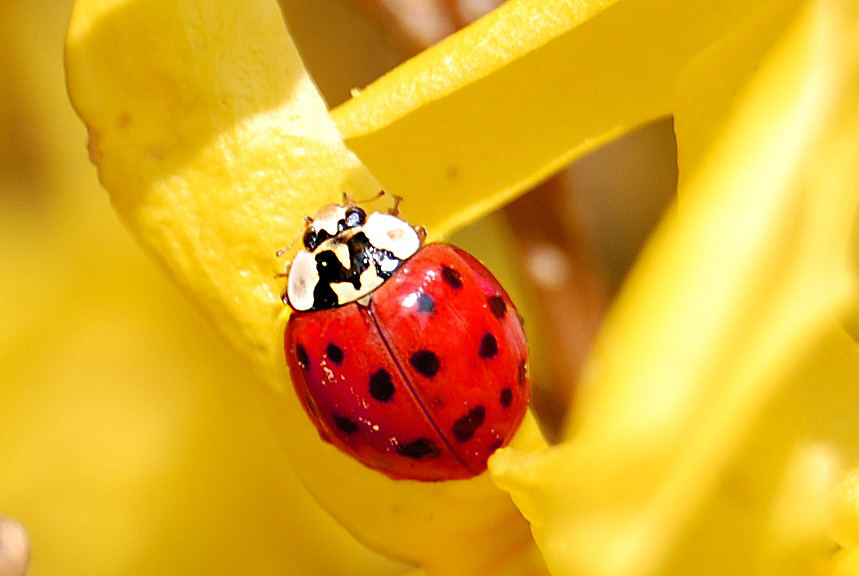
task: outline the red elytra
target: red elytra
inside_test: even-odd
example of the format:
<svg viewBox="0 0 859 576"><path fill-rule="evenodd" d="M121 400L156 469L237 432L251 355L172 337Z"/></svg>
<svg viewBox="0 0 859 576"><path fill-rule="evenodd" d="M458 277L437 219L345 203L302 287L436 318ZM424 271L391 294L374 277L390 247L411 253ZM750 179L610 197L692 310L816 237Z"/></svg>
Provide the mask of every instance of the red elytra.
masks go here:
<svg viewBox="0 0 859 576"><path fill-rule="evenodd" d="M485 471L490 454L509 442L526 413L529 397L528 350L520 318L508 295L488 270L468 253L447 244L428 244L411 256L372 294L368 305L355 302L323 310L292 313L285 334L285 349L292 381L301 403L319 431L321 437L368 466L393 478L432 481L469 478Z"/></svg>

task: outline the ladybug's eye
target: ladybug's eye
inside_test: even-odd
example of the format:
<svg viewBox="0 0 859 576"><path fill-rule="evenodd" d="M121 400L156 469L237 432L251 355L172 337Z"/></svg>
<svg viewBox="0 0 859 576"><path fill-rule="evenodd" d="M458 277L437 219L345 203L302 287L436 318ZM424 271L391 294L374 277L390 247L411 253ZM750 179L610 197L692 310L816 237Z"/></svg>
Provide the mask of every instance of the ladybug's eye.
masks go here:
<svg viewBox="0 0 859 576"><path fill-rule="evenodd" d="M359 207L355 206L351 206L346 211L345 216L346 228L352 228L364 224L366 217L365 211Z"/></svg>
<svg viewBox="0 0 859 576"><path fill-rule="evenodd" d="M305 233L303 237L303 242L306 249L312 252L323 242L332 236L324 229L317 231L310 227Z"/></svg>
<svg viewBox="0 0 859 576"><path fill-rule="evenodd" d="M319 243L317 231L309 227L304 234L303 239L303 243L306 250L311 251L315 250Z"/></svg>

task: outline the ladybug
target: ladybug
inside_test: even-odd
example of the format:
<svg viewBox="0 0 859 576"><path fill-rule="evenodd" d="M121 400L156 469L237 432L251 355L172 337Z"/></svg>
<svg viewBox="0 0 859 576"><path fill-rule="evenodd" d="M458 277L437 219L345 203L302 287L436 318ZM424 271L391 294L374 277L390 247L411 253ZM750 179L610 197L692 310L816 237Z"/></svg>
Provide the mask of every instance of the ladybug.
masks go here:
<svg viewBox="0 0 859 576"><path fill-rule="evenodd" d="M390 211L367 213L346 195L342 203L323 206L313 218L306 217L302 249L295 256L287 273L287 288L282 299L293 308L285 332L285 352L291 378L299 400L323 439L368 466L392 478L431 481L469 478L485 471L490 454L510 441L525 415L529 397L529 356L521 318L504 289L488 270L471 255L451 245L440 243L423 244L426 234L422 227L413 227L397 216L398 197Z"/></svg>

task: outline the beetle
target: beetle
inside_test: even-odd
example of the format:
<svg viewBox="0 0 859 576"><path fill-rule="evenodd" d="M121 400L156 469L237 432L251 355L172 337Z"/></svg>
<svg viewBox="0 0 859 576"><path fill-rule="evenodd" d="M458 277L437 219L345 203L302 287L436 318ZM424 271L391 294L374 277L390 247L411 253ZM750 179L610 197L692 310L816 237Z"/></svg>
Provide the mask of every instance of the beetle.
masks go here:
<svg viewBox="0 0 859 576"><path fill-rule="evenodd" d="M490 454L510 441L527 411L530 390L529 355L521 317L503 287L477 259L457 247L442 243L424 243L426 232L398 217L399 198L388 212L367 212L346 195L342 203L323 206L314 217L306 217L302 243L287 272L287 287L282 299L293 309L285 329L284 346L291 379L301 404L323 439L366 465L395 479L434 481L470 478L485 471Z"/></svg>

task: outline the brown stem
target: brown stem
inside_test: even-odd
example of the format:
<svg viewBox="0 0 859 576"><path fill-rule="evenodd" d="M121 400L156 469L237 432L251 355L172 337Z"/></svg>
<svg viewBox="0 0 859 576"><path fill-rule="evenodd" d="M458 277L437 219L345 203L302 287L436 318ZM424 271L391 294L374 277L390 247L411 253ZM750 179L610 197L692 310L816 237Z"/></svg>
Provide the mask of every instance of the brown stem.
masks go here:
<svg viewBox="0 0 859 576"><path fill-rule="evenodd" d="M515 233L522 271L534 291L533 300L539 311L538 325L545 336L541 341L549 362L548 381L534 382L532 404L542 424L551 437L561 426L587 355L608 308L609 294L603 275L593 263L588 242L574 207L566 200L570 194L569 185L563 173L551 178L503 208L502 212Z"/></svg>

